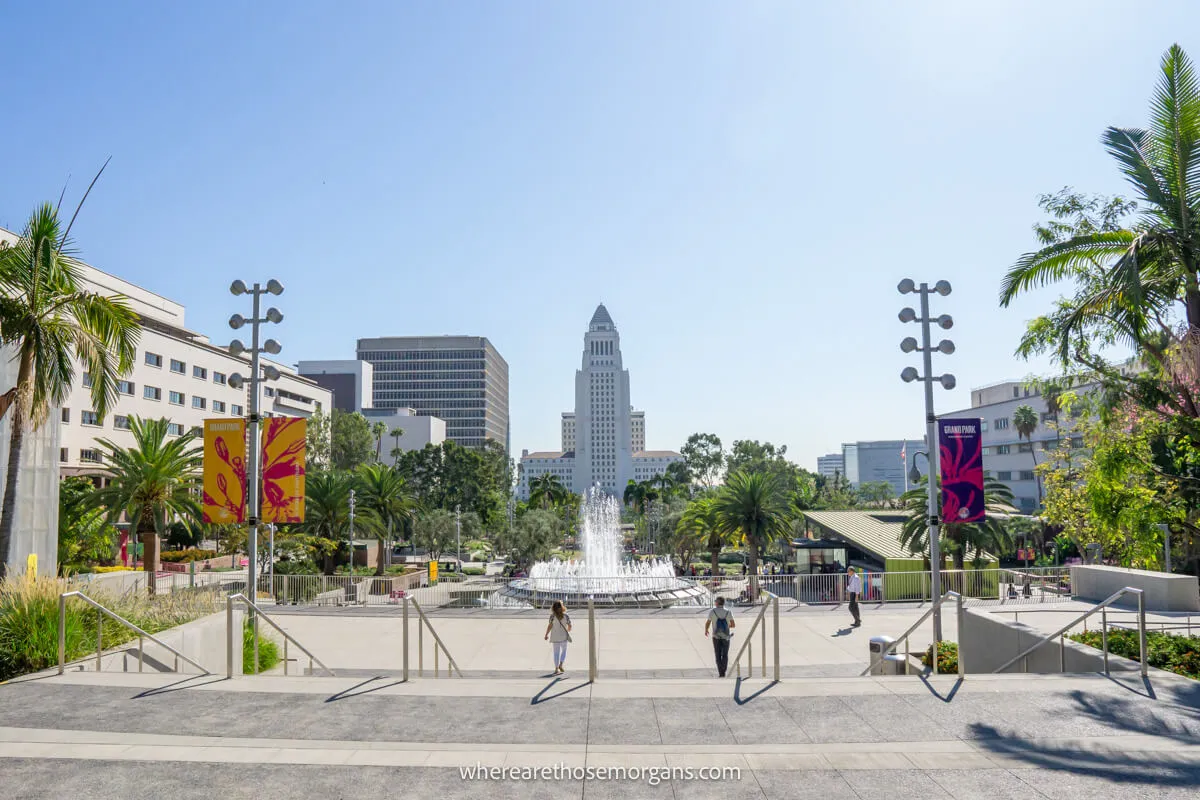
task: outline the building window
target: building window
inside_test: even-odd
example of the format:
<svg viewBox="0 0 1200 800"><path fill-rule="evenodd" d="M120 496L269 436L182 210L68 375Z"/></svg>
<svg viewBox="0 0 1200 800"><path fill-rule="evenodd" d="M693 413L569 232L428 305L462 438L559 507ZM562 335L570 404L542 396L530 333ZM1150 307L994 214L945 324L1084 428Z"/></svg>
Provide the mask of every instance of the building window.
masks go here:
<svg viewBox="0 0 1200 800"><path fill-rule="evenodd" d="M131 396L134 394L134 385L131 381L121 380L117 382L117 389L119 393Z"/></svg>
<svg viewBox="0 0 1200 800"><path fill-rule="evenodd" d="M162 364L162 359L161 355L155 354L148 351L145 354L145 364L154 367L161 368Z"/></svg>
<svg viewBox="0 0 1200 800"><path fill-rule="evenodd" d="M199 426L193 426L190 430L190 432L193 436L202 437L203 435L203 428Z"/></svg>
<svg viewBox="0 0 1200 800"><path fill-rule="evenodd" d="M183 393L175 391L169 391L169 404L183 406L185 401L185 397Z"/></svg>
<svg viewBox="0 0 1200 800"><path fill-rule="evenodd" d="M220 385L226 385L227 381L226 375L224 373L213 371L213 382Z"/></svg>
<svg viewBox="0 0 1200 800"><path fill-rule="evenodd" d="M130 430L131 428L129 417L124 415L114 415L114 428L120 430Z"/></svg>
<svg viewBox="0 0 1200 800"><path fill-rule="evenodd" d="M70 409L65 407L61 409L61 423L70 423Z"/></svg>
<svg viewBox="0 0 1200 800"><path fill-rule="evenodd" d="M212 410L217 413L225 413L226 409L226 405L224 401L214 400L212 406Z"/></svg>
<svg viewBox="0 0 1200 800"><path fill-rule="evenodd" d="M981 432L987 432L989 429L989 423L985 420L981 420Z"/></svg>
<svg viewBox="0 0 1200 800"><path fill-rule="evenodd" d="M270 387L264 387L264 395L267 397L275 397L275 390Z"/></svg>
<svg viewBox="0 0 1200 800"><path fill-rule="evenodd" d="M1034 480L1034 472L1031 470L1022 470L1019 474L1019 480L1024 481L1030 481Z"/></svg>
<svg viewBox="0 0 1200 800"><path fill-rule="evenodd" d="M242 416L244 412L243 410L243 406L236 404L232 404L230 413L235 416Z"/></svg>
<svg viewBox="0 0 1200 800"><path fill-rule="evenodd" d="M207 369L197 366L193 366L193 377L200 379L207 379Z"/></svg>
<svg viewBox="0 0 1200 800"><path fill-rule="evenodd" d="M1009 418L999 418L994 421L995 429L998 430L1003 430L1008 429L1009 425Z"/></svg>
<svg viewBox="0 0 1200 800"><path fill-rule="evenodd" d="M1074 436L1070 438L1070 447L1073 449L1079 449L1083 447L1083 441L1082 437Z"/></svg>
<svg viewBox="0 0 1200 800"><path fill-rule="evenodd" d="M186 365L183 361L175 359L170 359L170 371L179 374L186 374Z"/></svg>
<svg viewBox="0 0 1200 800"><path fill-rule="evenodd" d="M145 385L143 388L143 397L150 400L159 401L161 400L161 388Z"/></svg>
<svg viewBox="0 0 1200 800"><path fill-rule="evenodd" d="M1002 481L1012 481L1012 471L998 471L997 474L997 480Z"/></svg>
<svg viewBox="0 0 1200 800"><path fill-rule="evenodd" d="M1033 444L1030 442L1022 442L1018 444L1018 452L1023 453L1031 453L1033 450Z"/></svg>
<svg viewBox="0 0 1200 800"><path fill-rule="evenodd" d="M95 411L85 410L81 412L81 425L98 426L102 425L100 416Z"/></svg>
<svg viewBox="0 0 1200 800"><path fill-rule="evenodd" d="M80 459L82 462L95 463L102 463L102 456L100 451L93 449L81 449L80 454Z"/></svg>
<svg viewBox="0 0 1200 800"><path fill-rule="evenodd" d="M179 436L183 434L183 425L176 423L169 423L167 429L167 434L175 436Z"/></svg>
<svg viewBox="0 0 1200 800"><path fill-rule="evenodd" d="M193 396L192 403L192 407L198 409L204 409L206 406L206 402L205 398L197 396Z"/></svg>
<svg viewBox="0 0 1200 800"><path fill-rule="evenodd" d="M82 384L83 388L91 388L93 384L92 378L89 372L82 372Z"/></svg>
<svg viewBox="0 0 1200 800"><path fill-rule="evenodd" d="M997 455L1008 455L1011 451L1011 445L998 445L996 448Z"/></svg>

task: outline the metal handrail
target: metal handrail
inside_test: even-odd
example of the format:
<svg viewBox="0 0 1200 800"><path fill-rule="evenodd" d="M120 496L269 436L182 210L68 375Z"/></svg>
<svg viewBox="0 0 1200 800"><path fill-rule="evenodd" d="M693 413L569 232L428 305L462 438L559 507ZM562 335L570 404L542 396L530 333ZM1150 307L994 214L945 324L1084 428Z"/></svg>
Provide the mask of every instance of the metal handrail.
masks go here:
<svg viewBox="0 0 1200 800"><path fill-rule="evenodd" d="M1106 675L1108 673L1107 620L1107 608L1126 594L1135 594L1138 599L1138 610L1139 652L1141 664L1141 673L1143 677L1148 676L1145 610L1145 599L1143 590L1131 586L1119 590L1087 611L1067 625L1033 645L992 672L1000 673L1051 641L1065 636L1068 631L1097 612L1102 612L1102 649ZM1063 643L1060 639L1060 671L1065 672L1065 659L1066 649Z"/></svg>
<svg viewBox="0 0 1200 800"><path fill-rule="evenodd" d="M58 674L63 676L66 662L65 622L66 612L66 600L70 597L78 597L98 610L98 614L106 616L138 634L139 638L138 648L139 672L143 669L144 661L143 638L148 639L162 647L176 656L175 672L178 672L178 661L181 659L201 670L206 675L213 674L206 668L156 637L106 608L80 591L70 591L59 595L58 651ZM97 673L101 670L102 646L102 624L97 624L97 653L96 657Z"/></svg>
<svg viewBox="0 0 1200 800"><path fill-rule="evenodd" d="M773 678L777 683L780 679L779 628L779 596L760 587L759 594L770 598L770 602L764 602L734 660L733 665L736 672L740 678L740 661L743 654L749 648L748 663L749 675L753 677L753 654L752 644L755 631L759 629L761 622L762 650L761 666L762 676L766 677L766 625L764 618L768 607L773 607L773 613L774 631L773 635L774 651Z"/></svg>
<svg viewBox="0 0 1200 800"><path fill-rule="evenodd" d="M950 590L946 592L926 611L922 615L915 623L893 642L881 651L877 659L873 658L866 669L859 676L866 676L888 656L892 654L896 647L902 642L907 642L909 637L930 617L938 610L947 597L954 597L957 601L957 616L959 635L958 667L957 672L960 677L965 676L962 646L963 596L958 592ZM937 646L938 642L934 642L931 663L932 674L937 675Z"/></svg>
<svg viewBox="0 0 1200 800"><path fill-rule="evenodd" d="M423 677L423 647L422 622L434 639L434 678L440 675L438 664L438 647L445 654L448 661L447 674L452 677L452 671L457 673L459 678L464 677L456 662L440 638L415 598L404 597L403 649L403 678L406 682L409 678L408 655L409 651L408 630L408 606L410 602L417 612L418 618L418 675Z"/></svg>
<svg viewBox="0 0 1200 800"><path fill-rule="evenodd" d="M258 659L257 654L258 635L257 620L261 617L284 638L284 674L288 676L288 642L294 643L310 660L310 672L312 672L314 662L322 667L331 677L335 675L334 671L326 665L277 624L252 601L240 592L227 597L226 619L227 625L227 678L233 678L233 657L234 651L233 614L234 603L239 601L255 612L254 642L255 646L255 669L257 674Z"/></svg>

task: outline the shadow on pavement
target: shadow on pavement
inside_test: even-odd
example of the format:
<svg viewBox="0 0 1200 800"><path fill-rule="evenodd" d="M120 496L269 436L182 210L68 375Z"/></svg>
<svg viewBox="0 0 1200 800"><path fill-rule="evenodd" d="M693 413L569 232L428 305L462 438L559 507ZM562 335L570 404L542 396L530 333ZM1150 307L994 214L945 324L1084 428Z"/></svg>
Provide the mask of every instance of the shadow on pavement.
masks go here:
<svg viewBox="0 0 1200 800"><path fill-rule="evenodd" d="M590 682L583 682L572 687L552 694L546 694L566 677L562 676L558 676L551 681L531 699L530 704L535 705L541 704L565 695L590 686Z"/></svg>
<svg viewBox="0 0 1200 800"><path fill-rule="evenodd" d="M1147 784L1194 787L1200 779L1200 769L1192 750L1122 750L1117 747L1089 751L1078 746L1048 744L1046 739L1029 738L1037 735L1036 730L1003 730L990 724L976 723L969 726L975 745L986 752L1020 760L1033 767L1100 778L1119 784ZM1193 745L1200 744L1200 683L1156 691L1146 681L1147 695L1126 684L1121 685L1134 693L1132 697L1074 691L1068 695L1082 719L1108 727L1115 735L1140 735L1165 739Z"/></svg>
<svg viewBox="0 0 1200 800"><path fill-rule="evenodd" d="M742 676L735 679L734 701L739 705L745 705L758 697L777 685L777 681L772 681L766 684L753 693L745 697L741 697L741 691L743 680Z"/></svg>
<svg viewBox="0 0 1200 800"><path fill-rule="evenodd" d="M963 684L963 678L959 677L955 682L953 686L947 694L943 696L940 692L930 681L928 677L929 673L920 675L920 679L933 696L945 703L950 703L958 692Z"/></svg>
<svg viewBox="0 0 1200 800"><path fill-rule="evenodd" d="M372 677L342 691L332 695L323 702L327 703L331 703L350 698L366 695L382 689L391 687L403 684L406 681L398 680L373 686L369 688L363 688L376 681L380 681L381 677Z"/></svg>
<svg viewBox="0 0 1200 800"><path fill-rule="evenodd" d="M133 696L132 699L138 699L176 692L211 684L223 682L230 679L223 676L215 675L192 675L164 686L147 689ZM203 678L202 682L194 682Z"/></svg>

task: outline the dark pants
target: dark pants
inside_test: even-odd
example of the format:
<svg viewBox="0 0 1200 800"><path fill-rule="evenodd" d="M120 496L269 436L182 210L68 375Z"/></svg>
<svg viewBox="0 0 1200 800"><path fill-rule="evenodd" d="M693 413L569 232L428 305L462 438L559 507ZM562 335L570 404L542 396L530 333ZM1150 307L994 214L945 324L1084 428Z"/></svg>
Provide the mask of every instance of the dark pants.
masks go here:
<svg viewBox="0 0 1200 800"><path fill-rule="evenodd" d="M860 613L858 603L858 594L853 592L849 594L849 610L856 625L861 623Z"/></svg>
<svg viewBox="0 0 1200 800"><path fill-rule="evenodd" d="M724 678L727 668L730 643L730 639L717 638L713 637L713 642L716 664L719 676Z"/></svg>

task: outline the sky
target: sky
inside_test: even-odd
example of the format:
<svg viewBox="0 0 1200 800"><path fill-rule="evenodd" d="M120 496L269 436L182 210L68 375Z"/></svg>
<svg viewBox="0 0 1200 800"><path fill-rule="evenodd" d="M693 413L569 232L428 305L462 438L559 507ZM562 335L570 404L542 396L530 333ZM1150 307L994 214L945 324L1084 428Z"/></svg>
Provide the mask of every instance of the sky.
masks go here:
<svg viewBox="0 0 1200 800"><path fill-rule="evenodd" d="M394 2L9 3L3 9L0 225L19 230L36 204L65 195L72 209L100 165L112 156L71 234L85 261L186 305L188 326L220 343L231 337L227 317L249 309L226 289L233 279L282 281L281 360L352 358L360 336L461 334L487 336L509 363L513 452L559 447L559 412L571 409L584 332L596 304L605 302L621 334L633 405L646 412L648 448L677 450L693 431L783 444L802 467L849 441L922 436L924 413L920 384L902 384L899 371L918 360L898 348L917 326L899 323L899 279L950 280L954 293L934 301L934 311L954 316L954 356L936 356L935 371L955 374L959 388L934 391L938 413L970 407L970 388L1048 371L1048 362L1023 362L1012 354L1027 320L1048 309L1059 291L1041 290L1002 310L996 299L1004 270L1032 248L1038 196L1067 186L1108 195L1126 190L1098 138L1107 125L1143 126L1162 53L1175 41L1200 58L1200 5L1187 2L875 2L829 3L680 0Z"/></svg>

